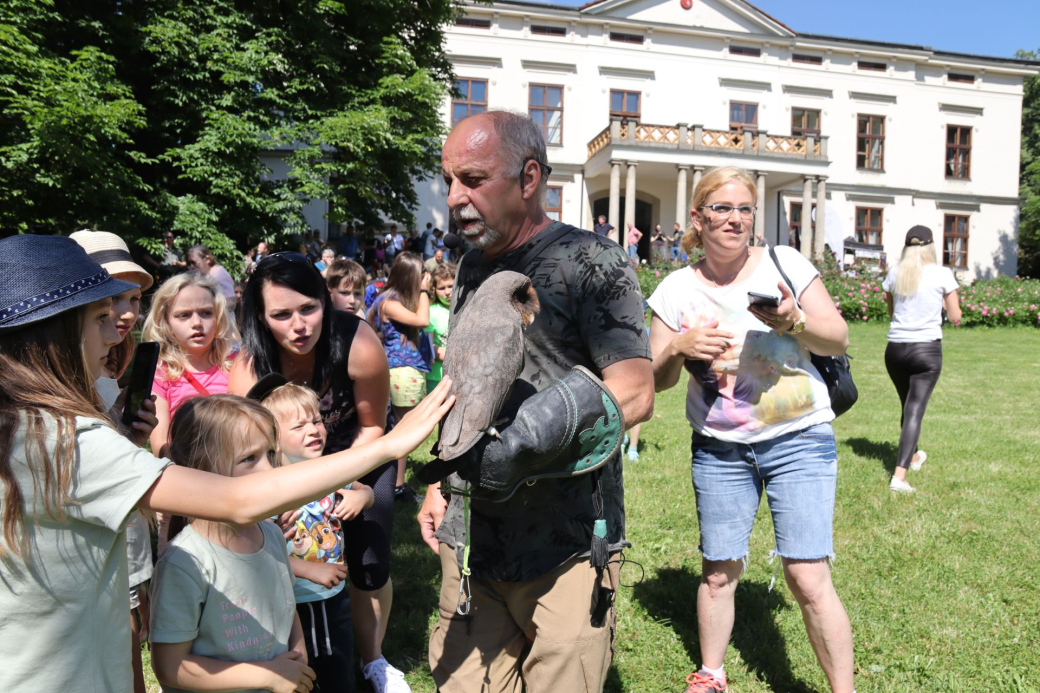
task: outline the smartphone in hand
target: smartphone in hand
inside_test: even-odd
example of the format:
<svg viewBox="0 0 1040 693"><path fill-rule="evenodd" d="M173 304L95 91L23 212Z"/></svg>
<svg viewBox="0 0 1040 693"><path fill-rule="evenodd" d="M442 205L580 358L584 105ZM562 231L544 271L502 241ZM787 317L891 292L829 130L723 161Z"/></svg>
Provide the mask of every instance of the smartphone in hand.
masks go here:
<svg viewBox="0 0 1040 693"><path fill-rule="evenodd" d="M779 307L781 301L780 297L748 291L748 301L750 306L771 307L775 308Z"/></svg>
<svg viewBox="0 0 1040 693"><path fill-rule="evenodd" d="M137 418L137 412L143 407L143 403L150 395L158 360L160 348L158 342L144 342L137 345L133 362L132 362L128 393L124 405L122 416L122 422L128 426Z"/></svg>

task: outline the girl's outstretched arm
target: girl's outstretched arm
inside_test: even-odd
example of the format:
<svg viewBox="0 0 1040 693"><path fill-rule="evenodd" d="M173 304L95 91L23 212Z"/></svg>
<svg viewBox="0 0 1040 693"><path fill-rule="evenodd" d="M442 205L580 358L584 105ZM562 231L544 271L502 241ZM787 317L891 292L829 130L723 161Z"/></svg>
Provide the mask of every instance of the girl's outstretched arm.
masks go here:
<svg viewBox="0 0 1040 693"><path fill-rule="evenodd" d="M372 442L319 458L243 477L232 478L172 465L166 468L137 505L155 511L217 521L227 521L239 525L254 523L286 510L293 509L333 492L388 461L404 457L422 444L451 408L455 398L448 396L452 380L446 378L388 434Z"/></svg>

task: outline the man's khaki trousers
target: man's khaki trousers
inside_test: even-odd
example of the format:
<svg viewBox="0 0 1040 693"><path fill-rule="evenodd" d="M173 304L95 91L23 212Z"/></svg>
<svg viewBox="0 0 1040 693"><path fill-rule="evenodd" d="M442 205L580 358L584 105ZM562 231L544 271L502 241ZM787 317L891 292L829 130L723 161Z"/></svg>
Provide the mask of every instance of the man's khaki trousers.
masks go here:
<svg viewBox="0 0 1040 693"><path fill-rule="evenodd" d="M592 594L599 584L617 591L619 566L615 555L598 584L597 571L590 566L588 558L574 558L534 581L519 583L470 578L472 597L469 618L456 614L460 576L454 549L441 543L442 582L439 620L431 636L429 660L434 679L441 693L520 693L525 684L527 693L602 693L612 658L616 613L613 603L599 628L591 624Z"/></svg>

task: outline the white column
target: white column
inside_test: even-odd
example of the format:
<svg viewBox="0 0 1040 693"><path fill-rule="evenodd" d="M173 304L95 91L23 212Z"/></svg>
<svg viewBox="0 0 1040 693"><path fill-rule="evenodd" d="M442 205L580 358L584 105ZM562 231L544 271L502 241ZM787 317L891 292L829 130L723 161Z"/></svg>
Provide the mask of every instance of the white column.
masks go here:
<svg viewBox="0 0 1040 693"><path fill-rule="evenodd" d="M759 171L756 175L757 205L758 209L755 217L754 226L754 235L753 244L758 245L764 241L765 227L766 179L766 173Z"/></svg>
<svg viewBox="0 0 1040 693"><path fill-rule="evenodd" d="M610 160L611 169L610 174L609 201L608 223L615 228L611 231L610 236L616 242L623 243L621 239L625 236L619 232L620 222L619 216L620 188L620 169L621 161Z"/></svg>
<svg viewBox="0 0 1040 693"><path fill-rule="evenodd" d="M811 216L812 204L812 188L813 178L810 176L805 176L803 183L802 206L799 250L806 258L810 258L812 251L812 220Z"/></svg>
<svg viewBox="0 0 1040 693"><path fill-rule="evenodd" d="M694 166L693 168L694 172L693 176L691 196L690 199L692 205L694 198L693 193L695 193L697 187L702 179L705 168L701 166Z"/></svg>
<svg viewBox="0 0 1040 693"><path fill-rule="evenodd" d="M824 257L826 237L825 233L826 229L826 177L818 177L817 187L816 220L814 226L814 236L813 255L816 260Z"/></svg>
<svg viewBox="0 0 1040 693"><path fill-rule="evenodd" d="M625 194L625 201L626 205L625 214L625 222L624 227L621 232L624 239L623 246L627 247L628 224L634 224L635 218L636 196L636 168L638 163L630 161L627 164ZM648 230L639 229L646 234Z"/></svg>
<svg viewBox="0 0 1040 693"><path fill-rule="evenodd" d="M689 223L689 216L687 206L688 174L690 167L685 165L677 165L678 174L677 178L676 199L676 221L684 231Z"/></svg>

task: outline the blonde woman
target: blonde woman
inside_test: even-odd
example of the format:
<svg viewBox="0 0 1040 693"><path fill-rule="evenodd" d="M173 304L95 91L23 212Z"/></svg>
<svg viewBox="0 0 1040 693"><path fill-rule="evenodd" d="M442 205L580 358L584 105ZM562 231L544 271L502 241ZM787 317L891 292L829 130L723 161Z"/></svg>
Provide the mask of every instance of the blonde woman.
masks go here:
<svg viewBox="0 0 1040 693"><path fill-rule="evenodd" d="M899 395L902 407L900 440L896 466L889 488L895 492L911 493L915 490L905 479L908 470L919 470L927 457L926 453L917 449L923 415L942 368L942 309L946 309L950 323L959 324L961 316L957 281L951 270L938 264L932 231L927 227L918 225L908 230L900 261L890 272L884 283L891 322L885 356L886 367Z"/></svg>
<svg viewBox="0 0 1040 693"><path fill-rule="evenodd" d="M772 515L776 545L787 583L800 607L809 639L834 693L853 693L853 654L850 622L832 583L829 558L833 555L832 527L837 471L837 456L828 391L809 356L843 354L848 344L846 326L812 264L792 248L776 247L776 260L794 285L791 291L766 248L750 247L758 201L755 183L744 169L723 166L706 174L695 188L690 231L681 241L687 253L702 247L705 258L668 276L648 300L653 312L650 332L655 390L673 388L688 369L686 416L692 428L692 475L699 521L702 576L697 598L701 668L688 676L686 693L719 693L727 689L724 662L735 616L735 592L749 548L749 539L763 492ZM775 307L750 303L751 293L775 297Z"/></svg>

